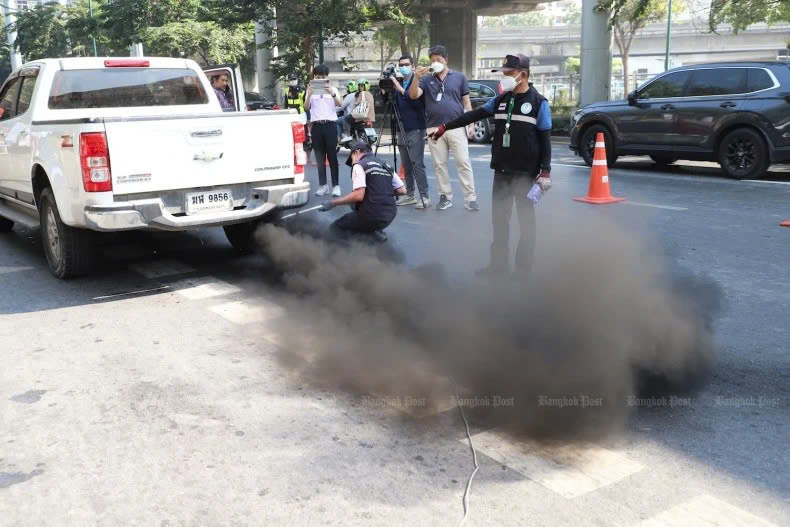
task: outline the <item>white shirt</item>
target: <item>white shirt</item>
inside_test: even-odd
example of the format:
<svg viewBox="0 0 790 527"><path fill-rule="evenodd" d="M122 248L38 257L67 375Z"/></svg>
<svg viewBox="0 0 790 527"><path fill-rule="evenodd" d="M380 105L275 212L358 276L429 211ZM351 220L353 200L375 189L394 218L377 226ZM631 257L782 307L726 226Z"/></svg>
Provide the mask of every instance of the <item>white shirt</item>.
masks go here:
<svg viewBox="0 0 790 527"><path fill-rule="evenodd" d="M348 93L345 97L341 106L337 109L338 114L341 113L346 113L347 109L351 106L354 101L355 93Z"/></svg>
<svg viewBox="0 0 790 527"><path fill-rule="evenodd" d="M337 114L335 110L336 104L334 97L338 95L338 92L336 88L332 87L332 94L327 93L323 90L322 93L314 93L310 99L310 107L311 121L321 121L325 120L330 121L337 121Z"/></svg>
<svg viewBox="0 0 790 527"><path fill-rule="evenodd" d="M366 176L361 164L354 164L352 171L352 189L356 190L360 188L366 188ZM403 186L404 184L397 174L393 174L392 185L394 190Z"/></svg>

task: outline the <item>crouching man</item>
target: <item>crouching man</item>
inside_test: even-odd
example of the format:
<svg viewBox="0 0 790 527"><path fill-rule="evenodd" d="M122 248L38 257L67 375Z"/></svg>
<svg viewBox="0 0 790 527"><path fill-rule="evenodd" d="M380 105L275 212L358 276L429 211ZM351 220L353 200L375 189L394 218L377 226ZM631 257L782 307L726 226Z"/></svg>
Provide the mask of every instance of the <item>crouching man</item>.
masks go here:
<svg viewBox="0 0 790 527"><path fill-rule="evenodd" d="M320 210L328 211L339 205L350 204L354 210L346 214L334 222L333 228L346 232L369 234L379 241L387 241L387 235L383 232L392 222L396 216L395 195L405 195L406 191L405 185L389 166L373 155L368 145L363 142L359 142L351 147L351 153L346 164L352 167L352 193L336 199L324 201Z"/></svg>

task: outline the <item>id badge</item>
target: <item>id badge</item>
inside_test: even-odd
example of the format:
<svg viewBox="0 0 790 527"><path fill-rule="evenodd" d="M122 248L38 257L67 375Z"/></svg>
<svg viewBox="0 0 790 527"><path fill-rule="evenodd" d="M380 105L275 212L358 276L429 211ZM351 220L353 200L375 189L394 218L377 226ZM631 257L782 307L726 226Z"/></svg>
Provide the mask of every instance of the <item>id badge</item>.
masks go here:
<svg viewBox="0 0 790 527"><path fill-rule="evenodd" d="M509 148L510 146L510 134L511 133L507 132L503 134L502 142L502 146L505 148Z"/></svg>
<svg viewBox="0 0 790 527"><path fill-rule="evenodd" d="M437 96L436 98L436 102L441 102L443 94L441 91Z"/></svg>

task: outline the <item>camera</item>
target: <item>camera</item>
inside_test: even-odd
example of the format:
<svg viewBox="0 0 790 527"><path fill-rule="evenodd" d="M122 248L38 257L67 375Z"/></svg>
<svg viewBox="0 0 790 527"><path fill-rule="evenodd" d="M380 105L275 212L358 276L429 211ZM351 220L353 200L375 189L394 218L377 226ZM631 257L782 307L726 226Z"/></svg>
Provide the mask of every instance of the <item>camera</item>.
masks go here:
<svg viewBox="0 0 790 527"><path fill-rule="evenodd" d="M391 92L394 88L394 84L392 78L394 76L396 76L396 70L394 65L390 65L383 70L380 76L379 84L379 88L383 91L387 92Z"/></svg>

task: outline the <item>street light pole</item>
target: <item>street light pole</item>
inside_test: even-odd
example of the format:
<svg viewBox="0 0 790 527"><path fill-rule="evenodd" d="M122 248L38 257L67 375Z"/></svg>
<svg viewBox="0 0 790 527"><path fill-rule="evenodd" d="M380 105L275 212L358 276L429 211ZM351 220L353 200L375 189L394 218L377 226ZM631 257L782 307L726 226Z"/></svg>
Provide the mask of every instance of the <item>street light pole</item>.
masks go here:
<svg viewBox="0 0 790 527"><path fill-rule="evenodd" d="M95 37L92 34L92 41L93 47L94 57L98 56L97 52L97 48L96 41ZM92 7L92 0L89 0L88 4L89 10L89 17L92 21L93 16Z"/></svg>
<svg viewBox="0 0 790 527"><path fill-rule="evenodd" d="M667 30L666 39L665 67L665 71L670 68L670 50L671 28L672 6L672 0L668 0Z"/></svg>

